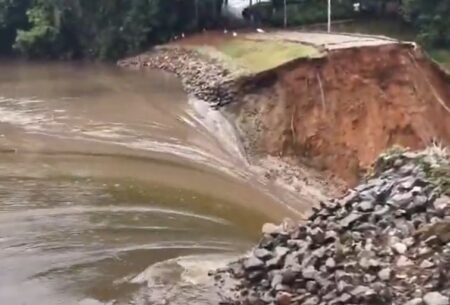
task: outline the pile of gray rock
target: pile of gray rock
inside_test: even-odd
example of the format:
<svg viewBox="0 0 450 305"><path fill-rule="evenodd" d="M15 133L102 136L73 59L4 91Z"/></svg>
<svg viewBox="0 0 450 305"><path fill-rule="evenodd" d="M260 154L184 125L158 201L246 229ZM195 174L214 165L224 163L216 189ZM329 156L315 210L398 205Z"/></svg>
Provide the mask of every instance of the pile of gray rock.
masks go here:
<svg viewBox="0 0 450 305"><path fill-rule="evenodd" d="M446 194L448 185L436 181L445 181L449 176L437 177L438 168L448 165L448 158L429 151L417 153L403 151L381 156L370 179L348 192L344 197L327 202L315 209L305 224L264 225L262 239L248 256L213 274L219 288L233 280L233 288L224 295L224 304L335 305L364 304L448 305L450 294L450 199Z"/></svg>
<svg viewBox="0 0 450 305"><path fill-rule="evenodd" d="M131 58L119 61L118 65L122 67L137 69L148 68L161 70L176 74L182 82L184 87L187 92L202 100L209 102L217 106L222 106L232 102L236 93L233 78L228 70L218 60L205 56L194 50L188 48L174 47L162 48Z"/></svg>

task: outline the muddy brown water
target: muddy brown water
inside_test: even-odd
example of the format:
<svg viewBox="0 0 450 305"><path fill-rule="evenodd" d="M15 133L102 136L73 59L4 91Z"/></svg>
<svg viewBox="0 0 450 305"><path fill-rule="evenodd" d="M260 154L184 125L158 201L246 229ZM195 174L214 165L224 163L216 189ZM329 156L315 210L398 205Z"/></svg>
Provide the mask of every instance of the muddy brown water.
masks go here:
<svg viewBox="0 0 450 305"><path fill-rule="evenodd" d="M248 164L233 129L218 112L212 110L204 103L187 97L180 84L173 76L158 72L133 72L102 65L1 62L0 79L0 304L16 305L91 304L212 304L217 298L206 273L247 251L257 239L263 222L281 220L284 216L293 214L289 202L275 195L275 187L264 183Z"/></svg>

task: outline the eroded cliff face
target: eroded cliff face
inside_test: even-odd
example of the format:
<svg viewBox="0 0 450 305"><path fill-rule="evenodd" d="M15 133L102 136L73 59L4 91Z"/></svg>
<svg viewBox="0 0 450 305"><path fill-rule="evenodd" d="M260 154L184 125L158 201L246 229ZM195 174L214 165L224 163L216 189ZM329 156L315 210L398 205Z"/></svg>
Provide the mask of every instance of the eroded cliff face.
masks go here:
<svg viewBox="0 0 450 305"><path fill-rule="evenodd" d="M450 145L450 77L419 50L410 45L390 45L333 51L326 58L310 60L299 60L243 81L241 87L242 101L228 107L237 115L237 125L244 135L249 150L258 153L293 157L300 161L305 161L320 169L326 170L343 179L350 185L356 183L362 174L382 151L394 145L400 145L415 149L422 148L431 142L437 140Z"/></svg>

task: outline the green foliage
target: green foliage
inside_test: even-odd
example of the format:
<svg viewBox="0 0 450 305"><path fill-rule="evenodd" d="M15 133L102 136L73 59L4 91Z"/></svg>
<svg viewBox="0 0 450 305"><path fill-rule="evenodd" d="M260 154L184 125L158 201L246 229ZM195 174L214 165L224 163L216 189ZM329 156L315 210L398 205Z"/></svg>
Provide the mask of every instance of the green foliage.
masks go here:
<svg viewBox="0 0 450 305"><path fill-rule="evenodd" d="M32 57L57 57L62 58L85 57L92 57L104 59L114 59L124 55L137 52L149 45L165 41L174 36L183 32L194 31L204 27L212 27L220 21L220 11L224 0L0 0L0 34L8 32L8 38L2 39L6 35L0 35L0 43L10 49L14 45L14 50L24 55Z"/></svg>
<svg viewBox="0 0 450 305"><path fill-rule="evenodd" d="M18 30L14 48L25 54L32 56L51 56L60 53L60 28L61 24L59 20L60 16L53 6L43 1L36 1L36 5L27 11L28 20L32 26L29 31Z"/></svg>
<svg viewBox="0 0 450 305"><path fill-rule="evenodd" d="M418 33L417 40L427 47L437 47L450 48L450 0L404 0L400 1L392 0L332 0L332 19L336 20L356 17L360 15L366 20L369 17L391 17L395 16L402 21L406 21L415 28ZM289 26L297 26L325 22L327 21L327 1L307 0L287 0L287 17ZM271 2L258 3L252 6L249 10L257 21L274 26L282 26L284 17L284 0L271 0ZM388 8L388 4L400 4L400 14L397 14ZM360 2L362 12L358 13L354 11L353 3Z"/></svg>
<svg viewBox="0 0 450 305"><path fill-rule="evenodd" d="M404 18L416 25L419 30L418 40L426 46L450 47L450 1L446 0L404 0L402 11Z"/></svg>
<svg viewBox="0 0 450 305"><path fill-rule="evenodd" d="M240 40L232 40L225 43L219 47L219 50L227 55L240 65L243 68L253 73L257 73L274 68L298 58L315 57L319 57L321 54L316 48L298 43L283 42L279 41L262 41Z"/></svg>
<svg viewBox="0 0 450 305"><path fill-rule="evenodd" d="M321 1L312 0L296 1L292 0L287 2L287 18L289 26L297 26L315 23L324 22L327 20L327 0ZM266 24L269 24L273 26L282 26L284 23L284 0L272 0L271 3L264 3L264 2L254 5L251 10L258 20ZM354 16L353 5L353 0L337 0L333 2L333 18L336 19L349 18Z"/></svg>
<svg viewBox="0 0 450 305"><path fill-rule="evenodd" d="M12 50L12 46L14 42L16 35L16 30L19 28L26 27L28 23L28 20L26 15L26 11L29 5L30 0L23 0L19 1L15 0L0 0L0 53L8 53Z"/></svg>

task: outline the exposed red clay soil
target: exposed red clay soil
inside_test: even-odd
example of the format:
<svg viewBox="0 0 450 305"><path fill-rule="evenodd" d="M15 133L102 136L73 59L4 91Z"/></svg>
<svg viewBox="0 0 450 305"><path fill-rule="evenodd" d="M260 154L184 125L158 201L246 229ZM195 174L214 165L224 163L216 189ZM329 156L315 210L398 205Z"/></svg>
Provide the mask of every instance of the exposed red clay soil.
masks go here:
<svg viewBox="0 0 450 305"><path fill-rule="evenodd" d="M275 70L261 74L250 80L244 81L243 89L244 95L242 103L233 106L238 118L237 125L247 133L248 145L254 152L267 153L274 155L292 156L299 160L306 160L321 169L325 169L344 180L350 185L355 184L364 170L368 168L382 151L396 144L416 149L422 148L434 140L438 140L445 144L450 144L450 77L425 57L420 50L414 50L410 45L388 45L376 47L369 47L332 51L327 58L311 60L300 60Z"/></svg>

